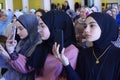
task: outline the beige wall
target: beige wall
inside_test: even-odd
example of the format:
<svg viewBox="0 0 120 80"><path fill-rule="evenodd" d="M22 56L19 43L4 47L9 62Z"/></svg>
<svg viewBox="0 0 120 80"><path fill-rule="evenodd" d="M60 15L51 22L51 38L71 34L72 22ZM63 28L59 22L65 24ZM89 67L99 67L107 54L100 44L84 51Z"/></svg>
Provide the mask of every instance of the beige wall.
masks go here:
<svg viewBox="0 0 120 80"><path fill-rule="evenodd" d="M4 4L3 5L3 9L7 8L5 6L5 0L0 0L0 3Z"/></svg>
<svg viewBox="0 0 120 80"><path fill-rule="evenodd" d="M17 9L22 9L22 0L13 0L13 7L14 11Z"/></svg>
<svg viewBox="0 0 120 80"><path fill-rule="evenodd" d="M29 9L35 9L42 8L42 0L29 0Z"/></svg>

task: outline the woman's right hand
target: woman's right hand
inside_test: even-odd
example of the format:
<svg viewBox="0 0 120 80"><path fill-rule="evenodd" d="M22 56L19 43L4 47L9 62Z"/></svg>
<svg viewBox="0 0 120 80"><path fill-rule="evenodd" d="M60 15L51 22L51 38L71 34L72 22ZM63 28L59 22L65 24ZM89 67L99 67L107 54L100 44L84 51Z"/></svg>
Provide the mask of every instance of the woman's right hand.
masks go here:
<svg viewBox="0 0 120 80"><path fill-rule="evenodd" d="M64 66L70 65L69 64L69 60L68 59L64 54L65 48L63 48L60 54L59 49L60 45L55 42L54 46L53 44L53 49L52 49L54 56L62 62Z"/></svg>

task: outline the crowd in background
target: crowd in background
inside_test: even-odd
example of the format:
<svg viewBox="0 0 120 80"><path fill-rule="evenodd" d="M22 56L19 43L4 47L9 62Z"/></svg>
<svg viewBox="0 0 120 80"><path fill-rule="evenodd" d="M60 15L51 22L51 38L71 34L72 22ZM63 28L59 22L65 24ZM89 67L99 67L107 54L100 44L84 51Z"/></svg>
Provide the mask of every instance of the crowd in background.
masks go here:
<svg viewBox="0 0 120 80"><path fill-rule="evenodd" d="M79 52L77 48L85 48L92 47L94 44L91 42L87 41L84 35L85 24L86 18L88 18L89 15L93 13L99 12L97 6L82 6L78 3L76 1L75 5L74 10L70 9L70 7L68 1L64 1L66 2L62 5L58 4L51 4L51 9L50 11L46 11L42 9L34 9L26 10L28 9L19 10L19 9L15 11L1 9L0 12L0 43L6 50L9 54L9 51L6 46L7 46L6 43L8 40L10 36L13 26L15 26L16 22L17 21L18 21L19 29L21 30L21 26L20 24L24 25L26 27L22 27L22 28L26 28L30 37L26 37L26 40L22 40L18 32L19 30L17 29L15 37L15 40L18 42L13 46L17 46L16 45L18 46L13 48L15 48L12 52L13 54L14 50L15 50L22 53L22 56L20 53L20 59L23 59L23 63L24 63L22 67L23 68L27 65L28 70L19 68L19 65L21 68L21 64L18 64L16 60L16 62L9 62L7 65L7 67L1 67L0 70L0 75L1 79L0 80L7 80L7 77L6 79L2 79L3 76L6 77L9 75L4 75L8 71L10 72L7 74L10 74L12 72L11 76L18 77L19 75L19 79L13 79L16 80L30 80L31 76L30 78L31 72L32 70L35 71L35 79L38 80L49 80L50 76L56 75L53 73L56 73L57 77L58 78L54 77L53 78L52 80L60 79L62 80L67 76L64 76L64 68L59 61L52 57L53 54L51 49L54 43L53 36L54 38L54 29L51 27L54 26L56 30L57 29L62 29L66 31L64 35L65 35L65 47L66 49L65 56L67 56L73 68L75 68L76 61L78 53ZM120 34L120 5L117 6L119 7L112 7L102 11L104 13L106 13L113 17L117 24L119 29L119 33L117 34ZM44 26L47 26L49 30L48 32L50 36L49 40L45 38L45 41L43 37L43 40L39 28L41 29L41 27L44 28ZM50 69L55 68L56 70L52 72L51 71L51 75L46 73L44 74L47 74L43 77L37 77L37 75L43 75L41 73L44 66L45 64L45 68L46 72L50 70L47 69ZM111 41L116 47L120 48L120 37L119 35L116 41ZM50 65L49 62L52 61L56 64L57 65ZM44 53L46 55L42 55L38 56L38 52ZM74 52L74 56L72 55L67 55L71 53L73 53L72 50L72 48ZM27 53L32 54L31 51L36 55L27 55ZM60 73L56 72L55 71L58 71L58 68L60 68ZM7 55L8 60L12 56ZM47 65L52 66L52 68L48 68ZM41 63L41 65L35 65L39 63L40 61ZM74 58L75 59L71 59L71 56L73 56ZM39 60L38 57L41 58L42 61ZM66 28L63 28L63 26L66 26ZM34 50L38 51L36 52L32 51ZM29 19L34 19L30 21ZM39 32L39 36L37 33L37 32ZM30 52L26 50L30 50L31 52ZM55 63L53 60L57 61ZM50 75L48 76L46 78L46 75ZM38 28L33 28L33 27L37 27ZM32 33L32 31L35 32L35 33ZM67 40L67 39L71 39L72 40ZM13 80L12 77L10 80ZM54 19L52 18L54 15ZM35 49L35 48L39 48L39 49ZM40 56L44 56L43 58ZM9 68L11 71L8 70ZM37 39L36 40L36 41L33 40ZM25 46L29 45L28 46L28 47ZM7 63L7 62L8 61L4 62ZM1 61L0 64L2 64ZM33 16L30 15L35 15ZM21 49L18 48L23 48ZM55 66L58 65L60 66ZM37 68L39 67L40 69ZM17 69L16 67L17 65ZM27 76L26 74L27 72Z"/></svg>

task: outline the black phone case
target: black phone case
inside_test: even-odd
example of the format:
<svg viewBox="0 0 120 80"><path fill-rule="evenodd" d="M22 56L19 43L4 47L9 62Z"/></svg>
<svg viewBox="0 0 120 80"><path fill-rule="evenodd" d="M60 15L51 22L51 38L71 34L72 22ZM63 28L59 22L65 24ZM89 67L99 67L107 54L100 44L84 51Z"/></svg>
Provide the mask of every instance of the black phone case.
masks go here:
<svg viewBox="0 0 120 80"><path fill-rule="evenodd" d="M55 33L55 42L58 42L56 43L61 45L60 46L59 51L61 52L64 46L64 39L63 34L63 30L56 30Z"/></svg>

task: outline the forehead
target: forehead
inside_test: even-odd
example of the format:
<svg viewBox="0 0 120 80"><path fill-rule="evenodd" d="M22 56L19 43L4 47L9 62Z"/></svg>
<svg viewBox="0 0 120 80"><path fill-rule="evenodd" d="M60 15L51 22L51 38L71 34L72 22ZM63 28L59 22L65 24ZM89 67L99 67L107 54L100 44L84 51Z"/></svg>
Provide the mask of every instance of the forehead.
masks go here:
<svg viewBox="0 0 120 80"><path fill-rule="evenodd" d="M18 21L15 22L16 27L23 27L23 25Z"/></svg>
<svg viewBox="0 0 120 80"><path fill-rule="evenodd" d="M86 18L85 23L88 24L91 22L96 22L97 23L95 19L91 17L87 17L89 18Z"/></svg>
<svg viewBox="0 0 120 80"><path fill-rule="evenodd" d="M83 7L79 10L81 11L85 11L85 9Z"/></svg>

